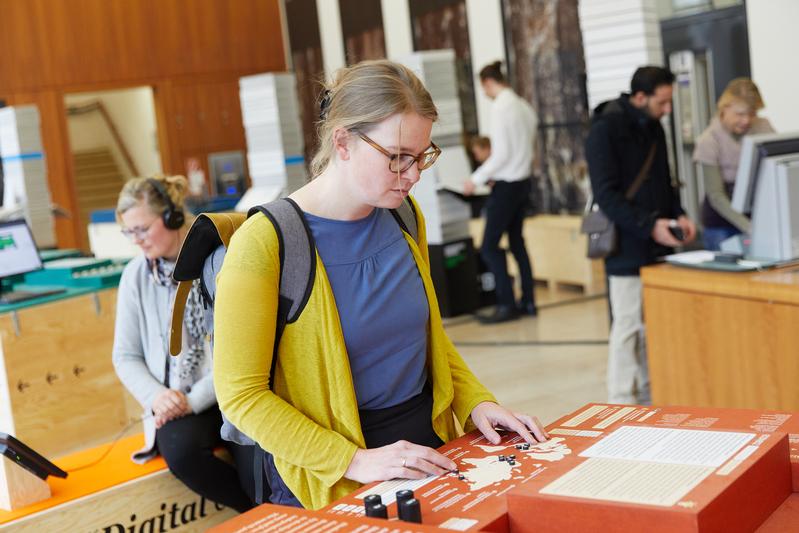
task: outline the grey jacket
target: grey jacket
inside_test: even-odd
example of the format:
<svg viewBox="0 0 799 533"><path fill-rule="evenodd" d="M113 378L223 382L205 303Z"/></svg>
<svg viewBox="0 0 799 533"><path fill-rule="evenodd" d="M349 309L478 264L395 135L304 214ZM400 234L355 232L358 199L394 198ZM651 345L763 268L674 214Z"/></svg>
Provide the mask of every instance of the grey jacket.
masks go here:
<svg viewBox="0 0 799 533"><path fill-rule="evenodd" d="M145 416L150 414L152 404L157 395L165 389L164 382L168 353L168 341L172 301L174 290L158 285L152 279L146 260L143 255L135 258L127 265L122 274L118 291L114 341L112 357L117 375L125 386L143 407ZM210 369L191 388L187 395L187 400L194 413L200 413L216 403L212 374ZM145 439L149 449L154 438L154 424L145 421Z"/></svg>

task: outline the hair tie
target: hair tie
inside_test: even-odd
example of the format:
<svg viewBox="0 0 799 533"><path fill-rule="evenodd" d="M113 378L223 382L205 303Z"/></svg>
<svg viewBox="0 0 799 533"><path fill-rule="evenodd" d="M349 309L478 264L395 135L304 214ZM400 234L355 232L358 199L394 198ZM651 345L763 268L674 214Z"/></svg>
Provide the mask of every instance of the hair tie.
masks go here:
<svg viewBox="0 0 799 533"><path fill-rule="evenodd" d="M332 93L329 89L325 89L322 93L322 95L319 106L320 110L319 116L320 120L325 120L328 114L330 105L332 98Z"/></svg>

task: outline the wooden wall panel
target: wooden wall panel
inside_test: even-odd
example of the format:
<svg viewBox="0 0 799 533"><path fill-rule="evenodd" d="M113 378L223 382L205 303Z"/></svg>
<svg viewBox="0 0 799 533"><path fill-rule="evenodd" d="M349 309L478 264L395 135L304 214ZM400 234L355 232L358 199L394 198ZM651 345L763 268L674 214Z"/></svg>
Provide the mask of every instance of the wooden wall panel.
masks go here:
<svg viewBox="0 0 799 533"><path fill-rule="evenodd" d="M9 93L53 87L82 88L95 83L148 80L225 72L254 72L284 69L284 60L278 1L274 0L24 0L0 0L0 40L6 53L0 65L0 92Z"/></svg>
<svg viewBox="0 0 799 533"><path fill-rule="evenodd" d="M63 102L64 93L98 91L144 85L153 86L163 169L168 173L185 173L184 156L190 154L204 159L209 152L246 149L238 99L238 80L242 75L286 69L281 32L279 0L0 0L0 49L4 54L0 66L0 95L9 105L31 103L39 105L43 142L47 160L49 181L53 202L77 213L72 163ZM56 220L58 246L87 248L78 217Z"/></svg>

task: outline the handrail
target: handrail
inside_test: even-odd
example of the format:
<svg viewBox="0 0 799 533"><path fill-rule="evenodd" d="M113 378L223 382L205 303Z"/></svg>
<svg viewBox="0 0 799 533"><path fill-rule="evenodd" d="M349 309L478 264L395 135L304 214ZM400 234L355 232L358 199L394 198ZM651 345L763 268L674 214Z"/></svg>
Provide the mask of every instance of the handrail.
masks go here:
<svg viewBox="0 0 799 533"><path fill-rule="evenodd" d="M95 101L84 104L67 106L67 115L79 115L95 111L99 111L119 148L127 165L131 171L133 176L140 176L138 170L126 146L102 101Z"/></svg>

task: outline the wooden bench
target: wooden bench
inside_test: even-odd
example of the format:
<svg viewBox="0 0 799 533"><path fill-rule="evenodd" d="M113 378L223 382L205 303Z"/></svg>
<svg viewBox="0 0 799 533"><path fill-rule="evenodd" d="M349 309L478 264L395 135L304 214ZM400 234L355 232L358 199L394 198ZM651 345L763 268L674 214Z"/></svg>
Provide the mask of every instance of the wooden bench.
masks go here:
<svg viewBox="0 0 799 533"><path fill-rule="evenodd" d="M523 231L526 247L532 263L534 279L547 283L550 289L565 288L579 288L586 296L605 293L605 282L604 263L600 260L591 260L586 257L587 245L587 237L580 233L581 216L573 215L539 215L525 219ZM481 243L484 229L484 218L470 220L470 232L478 249ZM514 260L508 257L508 270L511 275L517 276L518 270ZM508 250L507 237L503 236L500 246Z"/></svg>
<svg viewBox="0 0 799 533"><path fill-rule="evenodd" d="M237 515L234 511L204 499L187 488L171 474L162 458L157 458L143 465L132 463L130 454L142 446L144 437L140 434L123 439L112 448L108 456L97 464L81 469L77 469L95 461L106 452L108 445L82 451L54 461L59 467L69 472L67 479L47 478L52 495L49 499L14 511L0 511L0 531L28 532L57 531L87 531L107 533L121 533L147 531L204 531ZM6 468L19 468L9 462Z"/></svg>

